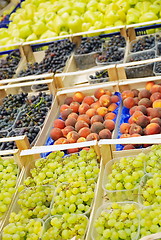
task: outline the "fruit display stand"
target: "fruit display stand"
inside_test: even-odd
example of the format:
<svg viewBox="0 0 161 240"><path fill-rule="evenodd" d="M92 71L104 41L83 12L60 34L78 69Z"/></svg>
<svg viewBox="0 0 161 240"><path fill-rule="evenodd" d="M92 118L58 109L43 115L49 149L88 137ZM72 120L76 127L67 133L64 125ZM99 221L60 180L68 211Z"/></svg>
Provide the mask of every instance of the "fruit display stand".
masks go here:
<svg viewBox="0 0 161 240"><path fill-rule="evenodd" d="M113 203L118 202L127 204L131 202L136 201L136 205L138 203L137 198L135 194L133 196L132 191L133 190L127 190L127 191L117 195L117 193L122 191L116 191L115 190L116 194L111 193L115 191L106 191L103 188L104 184L104 177L105 173L107 174L105 171L105 165L111 161L113 159L118 159L129 157L138 156L138 154L143 152L142 149L136 149L120 151L113 151L113 149L112 145L119 144L126 144L130 142L132 144L140 144L138 143L145 144L160 144L161 140L160 141L160 136L156 135L152 136L145 136L137 138L117 139L112 139L100 140L98 144L100 148L101 156L101 161L100 172L98 180L98 186L95 196L96 196L90 218L89 222L89 226L86 237L87 240L95 239L96 235L92 235L97 233L95 232L94 234L94 225L93 225L95 220L98 215L98 210L102 205L102 210L106 204L113 202ZM148 237L144 239L156 239L160 238L159 232L157 236L157 233L155 238L155 234L153 238L150 237L152 236L146 236ZM148 148L144 150L145 154L147 154L150 150L150 148ZM136 239L139 239L139 233Z"/></svg>
<svg viewBox="0 0 161 240"><path fill-rule="evenodd" d="M16 166L17 170L17 174L15 180L17 181L14 183L14 187L11 183L11 186L8 186L9 189L12 185L15 189L15 191L9 196L8 196L10 199L10 201L6 202L6 209L4 213L3 212L1 208L0 227L0 231L1 231L3 224L8 213L10 208L11 207L17 193L17 189L23 176L25 171L25 167L24 167L26 163L21 161L20 153L21 151L22 150L31 148L27 137L25 136L19 136L17 137L4 138L0 139L0 143L10 142L14 141L16 143L17 147L17 149L3 150L0 151L1 161L1 165L5 169L1 170L1 173L5 174L5 172L3 173L3 170L5 170L6 166L5 164L12 167L12 172L8 172L8 174L13 172L14 175L15 173L14 166ZM1 200L1 205L4 206L5 202L3 204L3 200ZM12 182L12 176L11 174L9 178ZM1 185L2 190L3 189L3 185ZM6 189L6 195L7 193L7 187ZM3 181L3 177L2 175L2 179ZM13 159L13 161L10 160ZM3 194L3 192L0 193ZM5 162L6 160L6 164Z"/></svg>
<svg viewBox="0 0 161 240"><path fill-rule="evenodd" d="M56 154L51 156L51 159L44 159L44 164L45 162L47 168L48 164L54 164L54 162L58 160L58 158L54 160L54 156L61 156L62 158L62 153L61 155L57 155L61 153L58 151L64 151L71 148L71 144L65 144L67 145L63 145L53 146L55 145L49 146L45 146L35 147L29 150L29 149L25 151L21 152L21 158L22 162L24 158L26 160L30 163L29 165L25 167L25 171L23 176L21 179L21 184L26 184L26 187L24 191L28 189L30 189L27 184L27 181L32 178L32 173L37 167L38 162L43 161L43 159L40 159L40 154L48 152L52 152L52 154ZM93 154L93 148L95 151L96 156L94 161L96 161L96 157L98 162L100 161L100 152L98 146L96 145L96 141L89 141L91 142L79 143L73 144L72 148L85 148L87 149L87 153L92 150L91 154ZM18 213L19 209L17 204L17 200L15 199L14 203L13 203L2 227L4 231L9 223L9 219L10 217L12 212ZM89 218L90 214L90 210L86 213L82 213L83 218L87 216ZM93 195L95 193L97 188L98 188L96 179L95 178L96 183L95 188ZM53 186L58 185L56 185L56 181L49 183ZM43 229L45 229L41 232L45 233L46 225L43 224ZM53 208L50 208L50 212L51 212L49 216L53 216L52 209ZM49 176L46 178L47 182L50 181L51 175L49 178ZM45 180L45 178L41 183L42 187L45 187L45 185L42 185ZM63 157L63 162L67 157L68 159L68 155ZM90 177L90 179L86 178L87 182L92 180ZM33 213L33 218L31 217L32 220L36 219ZM51 196L53 196L55 201L56 201L55 194ZM92 201L90 206L93 207L93 201ZM44 217L41 218L45 221L47 219ZM68 162L65 163L64 161L64 167L67 163ZM40 239L44 239L42 235ZM74 181L77 182L75 177ZM70 158L73 155L69 155ZM31 178L28 178L28 176L31 176ZM34 190L34 185L31 189L33 188ZM60 175L58 174L57 178ZM58 180L59 183L59 177L57 180ZM91 157L89 159L93 160L91 158ZM90 161L88 160L86 159L86 161ZM88 149L91 148L91 150ZM62 215L62 213L59 214ZM93 168L94 170L94 165ZM58 187L60 186L59 184ZM39 187L41 186L36 186ZM18 194L17 197L19 196ZM54 201L52 204L53 205Z"/></svg>

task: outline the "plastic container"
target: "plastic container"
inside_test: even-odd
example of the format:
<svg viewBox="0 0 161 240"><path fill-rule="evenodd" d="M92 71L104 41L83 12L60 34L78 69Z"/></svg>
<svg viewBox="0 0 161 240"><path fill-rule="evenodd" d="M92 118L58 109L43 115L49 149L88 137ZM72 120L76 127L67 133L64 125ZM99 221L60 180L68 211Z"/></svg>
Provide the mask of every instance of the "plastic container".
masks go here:
<svg viewBox="0 0 161 240"><path fill-rule="evenodd" d="M105 167L103 176L102 187L107 194L107 196L109 199L109 200L113 202L118 201L134 201L138 202L139 185L132 189L128 190L125 189L121 190L107 190L105 185L109 183L108 176L108 175L112 173L112 167L114 163L121 162L119 161L123 158L114 158L107 163ZM133 158L137 157L135 156L126 156L126 158L132 157ZM145 167L145 165L142 170L144 171Z"/></svg>
<svg viewBox="0 0 161 240"><path fill-rule="evenodd" d="M134 53L129 55L126 60L126 63L131 62L135 62L136 62L136 65L134 66L130 66L125 68L125 73L126 71L127 78L134 78L145 77L154 76L153 69L154 63L150 63L146 64L138 65L137 64L137 61L140 61L139 58L141 56L145 57L145 59L149 59L147 57L150 53L152 56L152 58L155 58L155 51L153 50L151 51L145 51L137 53ZM138 60L136 60L135 59L135 58L138 58ZM130 60L133 59L133 61Z"/></svg>
<svg viewBox="0 0 161 240"><path fill-rule="evenodd" d="M111 213L112 213L113 209L112 208L112 203L110 202L108 203L106 203L102 205L97 209L94 219L91 231L91 238L94 240L99 239L99 236L94 226L94 222L99 218L102 212ZM126 201L124 202L115 202L118 204L122 206L124 206L126 204L134 204L137 209L139 210L140 208L139 204L135 202L131 201L132 202ZM138 220L138 227L136 236L130 240L138 240L140 231L140 217L139 215L137 216ZM109 210L106 208L111 207L111 209ZM117 222L117 219L116 220Z"/></svg>
<svg viewBox="0 0 161 240"><path fill-rule="evenodd" d="M156 54L157 56L161 56L161 43L158 43L156 46Z"/></svg>
<svg viewBox="0 0 161 240"><path fill-rule="evenodd" d="M96 76L96 71L94 75L91 74L93 76L98 77L95 79L90 78L90 75L88 76L88 80L89 84L93 84L107 82L109 81L108 72L109 71L106 70L102 71L103 72L107 72L107 77L101 77L103 73L101 73L101 70L100 72L100 76L99 78L97 74Z"/></svg>
<svg viewBox="0 0 161 240"><path fill-rule="evenodd" d="M102 45L102 49L103 51L107 49L108 47L112 46L116 46L120 49L125 49L126 47L126 41L124 37L120 35L115 35L110 38L106 38L108 39L106 40L105 41Z"/></svg>
<svg viewBox="0 0 161 240"><path fill-rule="evenodd" d="M21 209L20 203L18 203L20 199L20 196L26 196L27 192L28 191L32 190L36 190L35 191L31 193L35 195L37 187L38 189L39 187L39 191L44 193L44 191L50 191L50 193L52 196L47 195L47 192L46 195L46 200L44 198L43 201L46 201L43 205L47 206L46 207L43 211L43 214L40 210L38 214L42 214L42 216L42 217L36 216L33 211L37 205L34 201L33 204L35 203L36 204L32 206L32 209L33 215L32 215L29 217L30 219L35 218L40 218L44 221L45 220L49 217L50 213L50 210L52 199L54 192L54 187L50 185L38 185L40 186L35 186L27 188L26 188L17 194L16 198L14 202L10 211L10 215L13 212L17 214L23 209L25 208L26 209L30 211L31 209L31 204L28 208L27 205L26 207L27 201L26 199L24 208L22 208ZM30 198L33 198L33 195L29 195ZM49 204L49 206L46 205ZM41 201L43 200L38 200ZM49 200L48 198L49 196ZM50 199L51 197L51 201Z"/></svg>
<svg viewBox="0 0 161 240"><path fill-rule="evenodd" d="M132 53L137 53L135 52L139 53L140 52L141 53L143 51L150 50L154 50L156 46L156 40L155 35L151 34L149 35L139 36L134 40L130 42L129 48L129 52ZM133 49L133 45L140 40L142 41L143 39L151 37L152 36L154 38L153 45L148 47L147 45L146 49L144 46L137 51L134 52Z"/></svg>
<svg viewBox="0 0 161 240"><path fill-rule="evenodd" d="M99 61L98 56L96 59L96 65L101 66L105 65L120 64L124 62L124 57L119 61L112 62L106 61L101 61L103 62ZM125 50L118 49L118 53L124 52L123 53L124 56L125 54ZM105 56L106 58L106 52L104 52L103 51L102 56Z"/></svg>
<svg viewBox="0 0 161 240"><path fill-rule="evenodd" d="M77 55L79 54L74 53L74 57L73 55L76 65L77 68L82 70L91 68L92 67L96 66L96 58L99 54L101 52L92 52L92 53Z"/></svg>
<svg viewBox="0 0 161 240"><path fill-rule="evenodd" d="M160 76L161 74L161 62L155 62L154 64L154 68L153 69L154 73L156 76Z"/></svg>
<svg viewBox="0 0 161 240"><path fill-rule="evenodd" d="M59 197L59 193L60 189L62 189L61 192L65 193L67 190L72 191L73 188L81 188L79 187L75 187L77 182L80 186L80 182L77 181L75 182L68 183L66 182L59 184L55 190L55 191L52 204L51 205L51 215L61 215L64 213L63 209L58 209L59 205L58 200L57 202L56 198ZM88 206L88 210L85 209L81 210L83 212L79 214L84 214L88 216L90 213L93 203L94 199L94 195L96 184L94 179L89 179L88 182L92 184L88 185L88 188L90 188L92 187L93 192L93 196L90 195L90 197L87 201L83 201L84 204L86 202L85 206ZM77 214L78 206L79 205L75 204L76 207L76 209L71 213ZM65 195L64 200L67 204L69 198L68 196L66 200L66 196ZM80 192L81 196L85 195L84 194L84 192ZM67 207L70 212L70 205ZM89 200L91 200L91 202L89 205ZM55 211L54 211L55 208L56 206L56 209ZM57 211L53 214L53 210L54 212ZM75 200L74 202L75 203Z"/></svg>
<svg viewBox="0 0 161 240"><path fill-rule="evenodd" d="M51 223L50 223L52 219L56 217L57 218L61 219L61 217L63 221L63 219L62 215L55 215L50 217L45 221L44 225L41 238L43 240L45 240L45 238L43 238L44 233L49 229L52 228ZM80 217L84 218L85 221L87 221L87 226L88 224L88 219L85 215L81 214L70 214L73 216L82 216ZM86 238L85 237L87 227L86 227L84 235L80 238L82 239ZM70 224L71 226L72 229L72 224ZM74 237L75 237L75 235L71 236ZM65 220L64 222L66 222Z"/></svg>

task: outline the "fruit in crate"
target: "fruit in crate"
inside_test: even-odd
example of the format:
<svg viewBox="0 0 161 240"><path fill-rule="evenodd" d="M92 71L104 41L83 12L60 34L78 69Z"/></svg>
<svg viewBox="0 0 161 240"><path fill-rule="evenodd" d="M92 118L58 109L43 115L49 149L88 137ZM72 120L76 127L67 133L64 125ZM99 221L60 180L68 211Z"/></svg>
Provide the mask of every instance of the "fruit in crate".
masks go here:
<svg viewBox="0 0 161 240"><path fill-rule="evenodd" d="M92 37L90 38L82 39L80 46L77 49L76 47L75 53L76 55L87 54L93 52L101 52L102 43L104 42L104 39L102 39L99 37Z"/></svg>
<svg viewBox="0 0 161 240"><path fill-rule="evenodd" d="M155 36L151 35L149 36L142 37L135 42L133 43L132 44L131 49L132 47L131 52L136 52L140 51L147 50L154 48L155 44Z"/></svg>
<svg viewBox="0 0 161 240"><path fill-rule="evenodd" d="M93 230L92 234L98 238L96 239L101 239L102 235L104 239L133 239L137 238L138 234L139 222L139 209L138 205L131 203L125 203L121 204L116 202L115 203L107 204L104 207L100 212L98 216L95 219L93 225Z"/></svg>
<svg viewBox="0 0 161 240"><path fill-rule="evenodd" d="M102 63L113 63L118 62L122 60L123 60L124 56L124 51L119 49L117 46L112 46L110 47L109 47L105 50L103 54L102 54L97 57L97 61L99 64Z"/></svg>
<svg viewBox="0 0 161 240"><path fill-rule="evenodd" d="M161 133L161 104L160 106L161 98L161 86L151 81L146 83L145 89L139 90L141 91L136 91L135 95L135 99L137 96L138 100L136 103L134 100L134 95L132 90L127 90L122 92L123 105L128 109L126 118L128 117L128 123L127 124L127 119L124 118L122 119L123 123L121 123L120 128L120 137L127 137L123 134L128 134L127 138L128 137L132 137L132 134L135 133L142 135L146 135L159 134ZM136 148L141 146L139 145L135 145ZM129 102L128 99L132 99ZM132 106L132 103L134 103L134 106Z"/></svg>
<svg viewBox="0 0 161 240"><path fill-rule="evenodd" d="M62 119L58 119L54 120L53 128L51 131L50 135L53 140L58 140L58 135L61 137L67 138L68 142L77 142L78 138L83 136L86 140L92 139L87 137L92 133L98 134L95 137L91 135L93 139L106 138L111 138L113 129L115 128L115 123L114 119L116 119L117 110L119 106L119 96L113 94L108 90L107 90L101 88L94 91L94 96L85 96L84 93L77 91L70 99L69 104L65 104L69 98L68 96L64 101L64 104L60 106L60 115ZM106 131L104 130L100 135L99 133L102 129L107 129ZM111 112L111 116L109 115ZM56 129L59 128L60 130ZM67 128L68 125L68 130Z"/></svg>

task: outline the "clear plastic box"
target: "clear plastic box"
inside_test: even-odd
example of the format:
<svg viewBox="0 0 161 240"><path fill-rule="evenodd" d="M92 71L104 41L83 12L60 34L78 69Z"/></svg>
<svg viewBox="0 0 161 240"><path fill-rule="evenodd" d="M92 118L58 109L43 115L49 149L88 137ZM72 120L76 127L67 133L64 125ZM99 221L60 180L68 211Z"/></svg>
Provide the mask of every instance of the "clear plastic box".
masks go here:
<svg viewBox="0 0 161 240"><path fill-rule="evenodd" d="M92 67L96 66L96 58L101 51L99 52L94 52L86 54L83 54L79 55L75 53L73 56L75 61L76 65L77 68L82 70L91 68Z"/></svg>
<svg viewBox="0 0 161 240"><path fill-rule="evenodd" d="M114 163L119 162L121 158L114 158L107 163L105 167L103 176L102 187L107 195L108 199L113 202L118 201L134 201L138 202L139 185L132 189L126 190L127 189L119 190L108 190L106 189L106 185L109 181L108 179L108 175L111 174L112 170L112 167ZM130 157L134 158L137 156L127 156L126 158ZM144 166L142 170L144 171L145 166ZM145 165L145 163L143 164Z"/></svg>
<svg viewBox="0 0 161 240"><path fill-rule="evenodd" d="M93 84L107 82L109 81L109 77L108 76L103 78L103 77L98 78L94 79L90 78L90 76L89 74L88 79L89 84ZM97 77L96 73L92 74L94 75L91 74L93 76ZM109 71L105 70L102 72L106 72L109 73L107 72ZM100 74L101 76L101 73Z"/></svg>
<svg viewBox="0 0 161 240"><path fill-rule="evenodd" d="M154 65L153 71L156 76L160 76L161 74L161 62L155 62Z"/></svg>
<svg viewBox="0 0 161 240"><path fill-rule="evenodd" d="M123 52L124 56L120 61L110 62L109 61L101 62L98 60L98 56L96 59L96 65L101 66L105 65L120 64L124 62L125 54L125 50L124 49L122 50L123 49L118 49L118 52ZM104 52L102 52L102 56L106 56L106 53Z"/></svg>
<svg viewBox="0 0 161 240"><path fill-rule="evenodd" d="M41 239L44 240L45 240L43 237L44 233L51 227L52 227L50 222L51 222L52 219L55 218L55 217L61 219L59 218L63 218L62 215L53 215L55 216L51 216L45 221L42 233ZM86 222L87 220L87 225L85 231L85 232L81 239L84 239L86 232L88 224L88 219L85 215L81 214L72 214L70 215L80 216L85 219ZM75 237L75 235L72 236Z"/></svg>
<svg viewBox="0 0 161 240"><path fill-rule="evenodd" d="M94 240L98 239L98 233L97 233L95 228L94 225L95 220L100 216L102 212L104 212L108 213L112 212L112 208L109 210L106 208L111 207L112 207L112 202L108 202L110 203L106 203L102 205L97 209L94 219L92 227L91 234L92 240ZM134 204L139 211L140 207L138 203L132 201L128 202L130 201L126 201L124 202L115 202L118 204L122 206L126 204ZM138 214L138 228L137 233L135 238L131 239L132 240L138 240L140 231L140 218Z"/></svg>
<svg viewBox="0 0 161 240"><path fill-rule="evenodd" d="M139 53L140 52L141 53L143 51L150 50L154 50L156 46L156 39L155 35L151 34L149 35L138 36L135 40L134 40L130 42L129 48L129 52L132 53ZM137 50L139 51L134 52L132 51L133 47L133 44L137 43L136 42L145 38L148 38L152 36L154 38L154 42L153 46L149 46L149 48L147 45L146 49L144 48Z"/></svg>
<svg viewBox="0 0 161 240"><path fill-rule="evenodd" d="M154 76L153 69L154 63L150 63L139 65L137 65L137 61L134 60L133 62L136 62L136 65L134 66L130 66L125 68L126 74L128 79L129 78L134 78L145 77ZM130 54L127 58L125 63L132 62L131 60L134 56L134 58L138 56L145 56L150 53L150 55L151 53L154 59L155 57L155 52L154 50L150 51L152 50L148 51L145 51L137 53Z"/></svg>

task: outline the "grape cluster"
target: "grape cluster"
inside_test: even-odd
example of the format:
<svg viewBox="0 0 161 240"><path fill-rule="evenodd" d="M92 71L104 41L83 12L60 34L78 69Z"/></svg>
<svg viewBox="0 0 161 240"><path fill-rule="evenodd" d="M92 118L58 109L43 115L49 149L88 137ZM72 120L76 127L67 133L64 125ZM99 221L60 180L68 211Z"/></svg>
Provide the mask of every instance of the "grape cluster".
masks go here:
<svg viewBox="0 0 161 240"><path fill-rule="evenodd" d="M95 152L91 149L87 152L84 150L80 151L79 154L73 154L68 156L64 158L61 158L64 156L64 152L56 152L52 153L45 159L40 159L35 162L35 168L31 170L31 176L33 177L28 177L24 182L24 184L28 187L29 187L37 185L54 184L55 187L64 182L83 181L85 181L89 179L94 179L97 177L99 170L97 159Z"/></svg>
<svg viewBox="0 0 161 240"><path fill-rule="evenodd" d="M22 94L12 95L11 94L7 96L3 99L3 103L0 107L0 130L6 130L10 128L11 128L15 121L18 113L19 112L19 108L23 106L23 105L26 101L27 97L27 94L21 93Z"/></svg>
<svg viewBox="0 0 161 240"><path fill-rule="evenodd" d="M121 190L130 190L135 188L139 185L140 181L144 174L144 163L146 156L144 153L140 153L138 156L130 157L123 157L119 160L114 162L113 163L111 167L111 172L107 177L107 184L106 182L105 187L108 191ZM106 172L105 175L106 177Z"/></svg>
<svg viewBox="0 0 161 240"><path fill-rule="evenodd" d="M159 206L158 205L154 205L151 207L146 208L142 210L141 209L140 216L141 214L140 225L140 232L141 238L148 235L156 233L161 231L161 211Z"/></svg>
<svg viewBox="0 0 161 240"><path fill-rule="evenodd" d="M101 51L102 43L105 41L99 37L92 37L88 38L82 39L80 46L76 49L75 54L85 54L93 52L99 52Z"/></svg>
<svg viewBox="0 0 161 240"><path fill-rule="evenodd" d="M53 199L54 202L52 207L51 208L51 214L54 215L61 215L65 212L66 213L78 213L76 214L88 213L90 209L91 204L94 197L95 181L92 179L90 179L86 181L77 181L69 183L63 183L59 185L56 189Z"/></svg>
<svg viewBox="0 0 161 240"><path fill-rule="evenodd" d="M37 75L49 72L53 72L54 73L58 70L62 69L65 65L68 58L73 50L75 45L71 42L68 40L64 40L60 41L57 41L51 44L47 50L45 52L45 56L43 60L40 63L36 62L33 64L28 64L27 69L25 70L23 70L19 73L19 77L22 77L32 75Z"/></svg>
<svg viewBox="0 0 161 240"><path fill-rule="evenodd" d="M19 129L15 129L10 132L9 136L12 137L25 135L27 136L30 143L31 145L36 138L40 130L40 128L35 126L32 126L34 127ZM3 145L2 150L16 149L17 147L15 143L16 142L5 142Z"/></svg>
<svg viewBox="0 0 161 240"><path fill-rule="evenodd" d="M112 36L108 42L107 43L107 47L116 46L120 48L124 48L126 45L126 41L124 37L120 35L116 35L118 36Z"/></svg>
<svg viewBox="0 0 161 240"><path fill-rule="evenodd" d="M124 51L119 49L117 46L112 46L108 48L107 49L104 53L103 53L97 57L98 64L99 63L110 63L117 62L123 60L124 56Z"/></svg>
<svg viewBox="0 0 161 240"><path fill-rule="evenodd" d="M16 164L14 163L14 159L10 158L11 159L4 159L0 158L0 180L1 178L0 185L0 218L2 217L7 210L10 203L11 203L12 197L15 192L15 188L17 180L18 172L18 168Z"/></svg>
<svg viewBox="0 0 161 240"><path fill-rule="evenodd" d="M21 56L20 58L20 54L18 50L14 50L16 51L13 51L9 54L8 55L6 58L1 60L0 63L0 80L4 79L8 79L13 77L13 76L16 72L17 67L19 63Z"/></svg>
<svg viewBox="0 0 161 240"><path fill-rule="evenodd" d="M144 206L147 206L155 204L161 204L161 175L160 173L156 173L152 175L154 176L145 175L143 180L141 184L141 201Z"/></svg>
<svg viewBox="0 0 161 240"><path fill-rule="evenodd" d="M155 37L151 35L149 36L141 37L141 38L136 41L136 42L132 44L132 47L131 52L136 52L150 49L154 47L155 47Z"/></svg>
<svg viewBox="0 0 161 240"><path fill-rule="evenodd" d="M137 54L131 55L131 56L128 61L129 62L141 61L144 60L151 59L155 58L155 52L153 51L147 51L149 52L145 52Z"/></svg>
<svg viewBox="0 0 161 240"><path fill-rule="evenodd" d="M149 173L153 174L159 172L161 168L160 155L161 157L161 150L159 145L157 146L158 145L153 145L151 148L150 152L147 154L146 155L146 164L145 169L147 173Z"/></svg>
<svg viewBox="0 0 161 240"><path fill-rule="evenodd" d="M101 70L103 71L99 71L95 72L95 75L90 75L89 77L92 81L89 82L93 84L96 83L107 82L108 78L107 80L108 76L108 71L106 70Z"/></svg>
<svg viewBox="0 0 161 240"><path fill-rule="evenodd" d="M93 236L95 236L95 239L105 239L109 240L116 239L127 239L125 240L137 239L138 234L139 220L138 216L139 212L139 209L137 205L128 203L122 203L124 204L117 203L113 203L111 204L106 204L106 207L100 212L99 216L95 219L94 224L94 229Z"/></svg>
<svg viewBox="0 0 161 240"><path fill-rule="evenodd" d="M54 239L52 240L63 239L70 239L75 236L79 238L77 239L82 239L85 233L86 227L88 222L87 218L83 215L79 215L73 214L65 213L60 217L56 216L49 219L50 226L44 234L43 233L42 240L47 240Z"/></svg>
<svg viewBox="0 0 161 240"><path fill-rule="evenodd" d="M15 128L29 127L34 126L41 126L43 123L48 112L48 108L51 106L52 100L52 95L49 95L44 92L40 92L39 95L35 96L33 95L29 100L24 106L24 108L19 115L17 119L15 124Z"/></svg>
<svg viewBox="0 0 161 240"><path fill-rule="evenodd" d="M10 219L10 223L4 228L2 235L2 239L4 240L11 239L9 240L20 239L28 239L39 240L41 236L42 228L43 230L43 225L41 221L37 219L25 219L25 214L23 217L22 215L20 216L17 215L17 220L14 220L14 217Z"/></svg>

